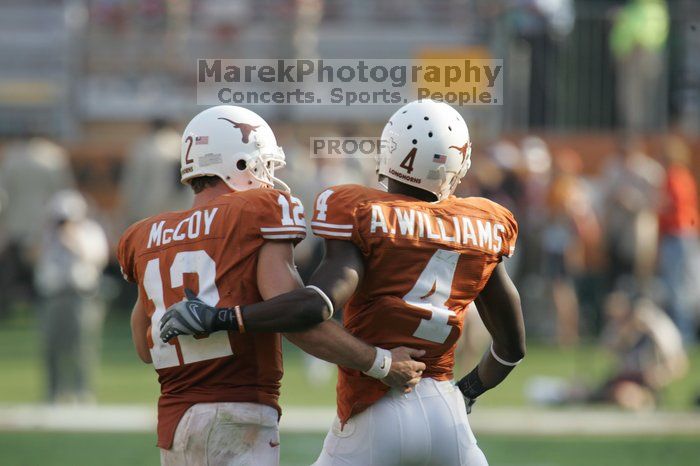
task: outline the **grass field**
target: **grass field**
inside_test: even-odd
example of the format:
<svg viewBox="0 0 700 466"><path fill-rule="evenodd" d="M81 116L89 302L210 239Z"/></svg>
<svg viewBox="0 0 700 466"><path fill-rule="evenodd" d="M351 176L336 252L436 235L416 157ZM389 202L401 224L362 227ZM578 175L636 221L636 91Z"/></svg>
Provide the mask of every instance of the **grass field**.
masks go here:
<svg viewBox="0 0 700 466"><path fill-rule="evenodd" d="M618 437L609 438L593 437L517 437L483 436L478 440L491 466L624 466L695 465L700 455L700 443L697 438L685 437L640 438ZM153 436L146 434L112 434L26 433L0 433L0 463L7 466L33 466L37 465L64 466L88 465L113 466L150 466L159 464L158 450L153 446ZM288 466L309 465L315 460L321 448L323 436L316 434L283 434L281 441L281 463Z"/></svg>
<svg viewBox="0 0 700 466"><path fill-rule="evenodd" d="M603 465L629 466L697 464L700 454L700 439L680 436L579 436L527 436L479 435L479 442L492 465L550 466ZM0 432L0 466L123 465L137 466L159 464L154 434L142 433L74 433L45 432ZM158 390L155 374L149 366L140 363L132 350L126 318L115 315L108 319L105 329L100 372L97 379L97 398L99 403L120 404L152 404L156 402ZM480 400L479 406L525 406L524 386L534 376L574 377L585 380L594 380L605 373L609 366L609 358L598 348L589 346L576 350L561 350L531 343L526 361L505 383ZM0 404L37 403L42 401L42 366L35 322L29 316L3 322L0 326L0 370L3 374L0 386ZM334 381L318 385L309 384L304 377L301 354L292 347L286 347L282 406L332 406L334 402ZM282 433L282 465L311 464L322 446L323 434ZM664 397L664 409L689 410L692 397L700 386L700 371L691 372L689 377L669 388ZM692 353L693 368L700 364L700 354L697 350Z"/></svg>
<svg viewBox="0 0 700 466"><path fill-rule="evenodd" d="M151 404L156 402L158 394L156 376L151 366L143 364L138 360L131 345L127 317L123 315L113 315L107 320L105 327L100 371L97 378L97 399L99 403ZM530 343L526 360L502 385L491 391L479 401L481 406L524 406L527 402L524 393L525 384L535 376L566 377L595 382L604 375L610 365L609 357L597 347L589 345L576 349L561 349ZM29 317L0 322L0 369L3 375L0 387L0 403L30 403L41 402L43 380L39 338L34 320ZM319 384L311 384L305 379L300 352L293 346L285 344L285 368L281 405L322 405L333 406L335 398L334 380ZM685 379L672 385L664 394L663 407L669 409L689 409L692 398L700 388L700 372L692 369L700 366L700 352L697 348L691 353L691 372Z"/></svg>

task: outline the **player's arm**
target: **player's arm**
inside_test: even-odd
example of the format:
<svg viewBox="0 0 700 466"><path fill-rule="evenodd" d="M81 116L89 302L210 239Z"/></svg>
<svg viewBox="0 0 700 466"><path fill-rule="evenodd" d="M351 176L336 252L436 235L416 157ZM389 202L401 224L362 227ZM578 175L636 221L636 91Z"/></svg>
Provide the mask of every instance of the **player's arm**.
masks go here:
<svg viewBox="0 0 700 466"><path fill-rule="evenodd" d="M188 300L171 306L161 321L161 335L165 342L179 334L195 334L221 330L256 332L285 332L288 339L312 355L348 368L362 371L397 388L415 385L425 365L410 358L422 356L423 352L400 347L390 351L368 345L352 336L336 322L328 320L334 308L342 306L354 292L363 273L363 264L359 252L353 244L339 241L327 241L327 253L322 263L312 278L310 287L303 288L294 265L291 244L285 243L286 247L266 245L261 252L258 264L259 289L263 298L270 298L265 301L232 309L216 309L189 295ZM288 332L307 330L298 334ZM276 254L284 255L275 259Z"/></svg>
<svg viewBox="0 0 700 466"><path fill-rule="evenodd" d="M161 337L164 343L179 335L193 335L198 336L217 331L252 332L294 332L308 329L331 317L332 307L326 297L313 288L305 288L296 270L293 255L293 244L289 242L268 241L261 248L258 255L257 272L257 283L259 292L265 301L258 303L230 308L217 308L204 303L189 289L185 290L187 300L179 302L171 306L161 319Z"/></svg>
<svg viewBox="0 0 700 466"><path fill-rule="evenodd" d="M423 355L425 351L399 347L389 352L375 348L353 337L337 321L329 320L304 332L286 334L286 338L309 354L345 367L365 372L371 371L378 358L383 356L380 352L385 352L384 356L390 357L391 370L383 381L387 384L399 388L416 385L426 365L411 359ZM317 287L327 295L335 309L341 308L354 293L362 279L364 272L364 265L360 252L354 244L345 241L325 240L326 252L321 263L308 282Z"/></svg>
<svg viewBox="0 0 700 466"><path fill-rule="evenodd" d="M365 371L372 366L376 352L375 348L349 335L345 329L333 320L329 320L303 332L293 333L286 333L286 338L306 352L320 358L348 368ZM343 306L355 290L363 273L363 266L361 259L357 257L356 249L352 244L339 241L326 241L326 253L322 262L311 278L309 284L318 287L329 299L334 309Z"/></svg>
<svg viewBox="0 0 700 466"><path fill-rule="evenodd" d="M373 364L376 352L375 348L353 337L334 321L326 320L330 315L330 308L318 292L312 289L305 289L294 265L291 243L267 243L261 252L258 264L258 285L260 293L265 302L242 307L241 313L246 330L255 331L284 328L286 332L303 331L296 333L286 333L287 338L308 353L333 363L360 370L368 370ZM332 302L338 299L347 300L354 290L359 280L357 270L353 266L354 256L345 254L337 259L345 259L352 264L347 266L342 261L333 271L325 270L328 274L325 279L311 282L322 290L336 288L336 293L324 293ZM289 305L288 309L280 309L284 305Z"/></svg>
<svg viewBox="0 0 700 466"><path fill-rule="evenodd" d="M524 358L526 349L524 323L519 294L515 286L507 273L503 263L499 263L475 302L480 315L493 340L492 346L484 355L478 366L458 382L458 386L467 400L469 410L474 401L479 395L501 383L520 361Z"/></svg>
<svg viewBox="0 0 700 466"><path fill-rule="evenodd" d="M324 321L330 317L330 310L322 297L314 290L305 288L296 268L292 242L267 242L261 249L258 259L257 272L257 282L260 295L267 304L261 307L256 304L241 307L241 316L245 331L256 332L289 332L307 329Z"/></svg>
<svg viewBox="0 0 700 466"><path fill-rule="evenodd" d="M131 314L130 323L132 335L132 339L138 355L141 360L145 363L151 363L152 360L148 346L147 335L148 327L150 323L150 319L148 317L140 295L139 295Z"/></svg>

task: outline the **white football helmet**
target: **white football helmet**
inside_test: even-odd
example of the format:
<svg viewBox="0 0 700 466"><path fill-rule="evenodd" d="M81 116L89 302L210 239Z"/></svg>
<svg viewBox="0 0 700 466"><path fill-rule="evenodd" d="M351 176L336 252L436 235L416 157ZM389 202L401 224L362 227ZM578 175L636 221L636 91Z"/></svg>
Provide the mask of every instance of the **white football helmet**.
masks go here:
<svg viewBox="0 0 700 466"><path fill-rule="evenodd" d="M381 181L385 177L434 193L440 201L452 194L470 166L471 144L468 127L459 113L449 105L431 100L418 100L405 105L394 114L385 126L382 133L383 149L379 157L377 171Z"/></svg>
<svg viewBox="0 0 700 466"><path fill-rule="evenodd" d="M285 156L282 148L278 146L274 133L269 126L259 115L242 107L227 105L221 105L204 110L193 118L183 132L181 143L181 182L187 185L187 181L199 176L218 176L233 190L242 191L266 186L273 187L275 182L289 192L288 186L273 175L276 169L285 166Z"/></svg>

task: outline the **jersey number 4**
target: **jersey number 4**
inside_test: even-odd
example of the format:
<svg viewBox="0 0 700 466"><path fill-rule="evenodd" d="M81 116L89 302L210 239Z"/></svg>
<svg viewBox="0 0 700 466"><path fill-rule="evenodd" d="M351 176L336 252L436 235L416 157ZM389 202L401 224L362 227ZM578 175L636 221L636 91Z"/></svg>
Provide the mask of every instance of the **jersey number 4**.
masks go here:
<svg viewBox="0 0 700 466"><path fill-rule="evenodd" d="M400 164L399 166L405 169L409 174L412 173L416 155L418 149L414 147L408 154Z"/></svg>
<svg viewBox="0 0 700 466"><path fill-rule="evenodd" d="M407 304L429 310L432 314L430 319L422 319L413 336L422 339L438 343L444 343L453 328L448 323L449 317L456 315L446 307L446 303L450 296L459 253L447 250L437 250L430 259L418 278L413 288L402 298Z"/></svg>
<svg viewBox="0 0 700 466"><path fill-rule="evenodd" d="M155 369L179 366L180 362L178 356L176 346L170 343L163 343L160 337L160 321L166 310L164 301L163 282L160 270L160 258L150 260L147 264L143 284L147 297L154 303L155 311L151 317L151 334L154 345L150 350ZM183 286L183 274L188 273L198 274L200 292L199 299L212 306L216 306L221 298L215 282L216 272L216 265L213 259L203 250L185 251L177 253L169 270L170 287L175 288ZM177 338L182 356L183 364L186 364L233 355L233 353L227 332L212 333L208 338L196 339L191 336L182 335Z"/></svg>

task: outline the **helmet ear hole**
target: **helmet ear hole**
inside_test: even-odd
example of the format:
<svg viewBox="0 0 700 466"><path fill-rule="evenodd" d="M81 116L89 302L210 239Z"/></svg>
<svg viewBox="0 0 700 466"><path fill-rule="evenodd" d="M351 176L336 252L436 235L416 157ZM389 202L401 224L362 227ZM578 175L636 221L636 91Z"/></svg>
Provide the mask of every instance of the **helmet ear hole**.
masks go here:
<svg viewBox="0 0 700 466"><path fill-rule="evenodd" d="M245 160L241 159L237 161L236 166L238 170L242 171L246 170L247 166L247 164Z"/></svg>

